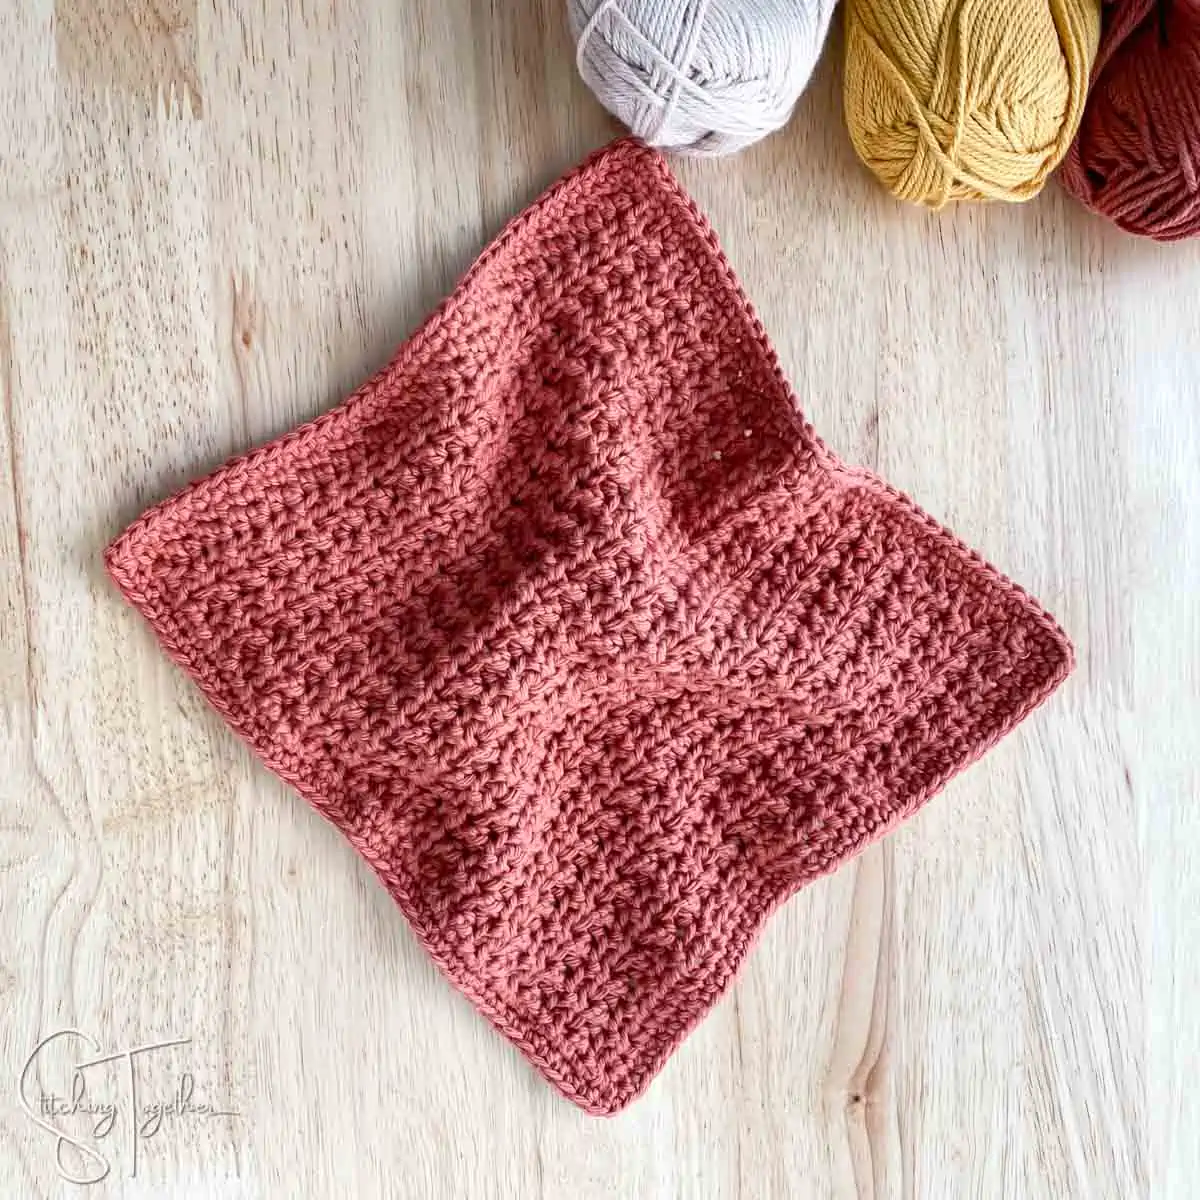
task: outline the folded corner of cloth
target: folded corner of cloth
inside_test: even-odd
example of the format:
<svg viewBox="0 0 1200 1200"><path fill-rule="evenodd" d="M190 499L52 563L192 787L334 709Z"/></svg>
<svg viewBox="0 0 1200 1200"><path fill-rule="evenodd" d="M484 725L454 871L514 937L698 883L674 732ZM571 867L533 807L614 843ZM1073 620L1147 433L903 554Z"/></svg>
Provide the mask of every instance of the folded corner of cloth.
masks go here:
<svg viewBox="0 0 1200 1200"><path fill-rule="evenodd" d="M768 914L798 888L850 858L909 814L1047 697L1072 667L1069 640L1037 603L893 488L836 458L807 425L764 333L706 223L657 152L627 138L588 158L511 223L389 365L340 406L279 440L245 454L142 516L107 551L109 573L170 654L262 761L338 827L373 868L439 966L565 1095L592 1113L613 1113L637 1096L727 986Z"/></svg>

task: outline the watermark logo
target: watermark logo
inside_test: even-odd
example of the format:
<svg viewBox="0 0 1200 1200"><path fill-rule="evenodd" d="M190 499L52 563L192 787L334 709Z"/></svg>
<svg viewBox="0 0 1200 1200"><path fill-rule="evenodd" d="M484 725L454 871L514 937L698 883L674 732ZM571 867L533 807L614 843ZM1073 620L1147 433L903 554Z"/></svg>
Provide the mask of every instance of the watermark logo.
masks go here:
<svg viewBox="0 0 1200 1200"><path fill-rule="evenodd" d="M55 1166L62 1179L81 1185L98 1183L112 1174L117 1157L126 1156L131 1176L137 1175L140 1147L177 1123L190 1120L235 1119L240 1115L200 1094L191 1071L163 1071L177 1064L180 1047L190 1046L192 1038L179 1037L107 1052L95 1038L77 1029L62 1029L41 1039L24 1064L19 1079L19 1102L30 1119L53 1140ZM52 1072L59 1088L46 1088L45 1077Z"/></svg>

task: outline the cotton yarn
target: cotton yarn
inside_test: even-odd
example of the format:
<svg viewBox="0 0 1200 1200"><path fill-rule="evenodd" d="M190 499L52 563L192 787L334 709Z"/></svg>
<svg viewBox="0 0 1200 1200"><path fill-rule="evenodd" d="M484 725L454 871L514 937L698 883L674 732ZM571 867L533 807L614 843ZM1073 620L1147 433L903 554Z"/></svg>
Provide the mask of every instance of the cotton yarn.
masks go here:
<svg viewBox="0 0 1200 1200"><path fill-rule="evenodd" d="M1102 43L1093 74L1092 91L1078 136L1064 165L1061 177L1067 188L1093 210L1105 215L1127 231L1168 242L1200 234L1200 0L1177 0L1173 3L1151 0L1119 0L1106 4Z"/></svg>
<svg viewBox="0 0 1200 1200"><path fill-rule="evenodd" d="M566 1095L592 1113L612 1113L632 1101L728 985L770 912L799 888L850 859L905 818L1046 698L1072 667L1068 639L1034 600L880 479L842 463L817 440L711 230L655 151L626 138L571 172L493 243L452 296L377 377L336 410L227 466L140 518L107 553L111 576L218 710L264 760L349 838L399 905L437 964Z"/></svg>
<svg viewBox="0 0 1200 1200"><path fill-rule="evenodd" d="M1100 0L848 0L846 11L845 112L852 140L861 159L896 197L937 208L954 199L1023 201L1036 195L1065 156L1082 118L1090 71L1097 50L1100 28Z"/></svg>
<svg viewBox="0 0 1200 1200"><path fill-rule="evenodd" d="M721 155L738 151L784 125L809 79L826 37L835 0L569 0L568 9L579 73L607 109L645 142L680 154Z"/></svg>

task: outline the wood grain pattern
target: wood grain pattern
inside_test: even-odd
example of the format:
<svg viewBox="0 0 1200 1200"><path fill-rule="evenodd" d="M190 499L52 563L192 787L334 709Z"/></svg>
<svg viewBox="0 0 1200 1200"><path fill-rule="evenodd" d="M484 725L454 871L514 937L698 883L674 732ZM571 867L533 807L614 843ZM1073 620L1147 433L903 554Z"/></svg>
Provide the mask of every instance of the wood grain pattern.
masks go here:
<svg viewBox="0 0 1200 1200"><path fill-rule="evenodd" d="M1190 1197L1200 1173L1200 1015L1200 773L1200 246L1155 247L1120 236L1052 188L1029 206L922 213L897 206L856 166L841 122L837 39L788 130L735 160L677 167L719 233L814 423L841 454L876 468L1041 598L1077 640L1079 671L1048 707L859 864L800 893L772 922L735 987L638 1104L610 1122L587 1118L557 1098L429 964L385 894L334 832L256 764L163 656L102 575L102 546L142 509L227 457L329 407L381 364L511 214L614 129L577 79L559 0L245 0L0 0L0 828L0 1193L6 1196L355 1197ZM190 1071L200 1095L237 1116L185 1112L142 1141L132 1174L124 1112L105 1142L113 1169L88 1190L61 1180L52 1136L22 1109L17 1077L41 1038L65 1027L89 1032L106 1051L190 1036L145 1064L142 1098L164 1094ZM49 1053L36 1067L43 1094L71 1076Z"/></svg>

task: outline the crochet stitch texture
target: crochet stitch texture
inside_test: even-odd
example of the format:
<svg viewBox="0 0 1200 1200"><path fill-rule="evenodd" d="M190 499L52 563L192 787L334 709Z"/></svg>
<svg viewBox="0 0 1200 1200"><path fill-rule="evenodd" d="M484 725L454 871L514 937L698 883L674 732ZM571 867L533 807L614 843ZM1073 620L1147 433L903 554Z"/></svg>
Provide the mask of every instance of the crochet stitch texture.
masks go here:
<svg viewBox="0 0 1200 1200"><path fill-rule="evenodd" d="M636 1096L728 984L769 912L798 888L851 857L917 807L1046 697L1071 669L1069 642L1036 603L893 489L834 457L805 424L766 338L705 222L657 153L626 139L589 158L510 225L387 368L333 412L233 462L144 515L108 549L109 572L173 657L263 761L336 825L372 866L442 970L570 1098L592 1113L612 1113Z"/></svg>

